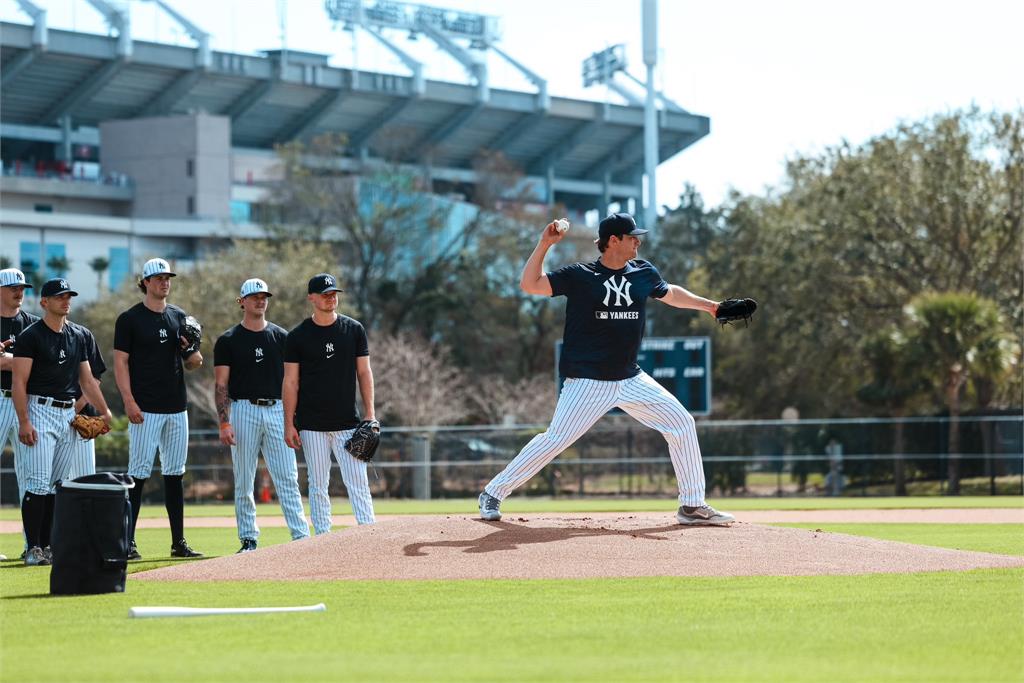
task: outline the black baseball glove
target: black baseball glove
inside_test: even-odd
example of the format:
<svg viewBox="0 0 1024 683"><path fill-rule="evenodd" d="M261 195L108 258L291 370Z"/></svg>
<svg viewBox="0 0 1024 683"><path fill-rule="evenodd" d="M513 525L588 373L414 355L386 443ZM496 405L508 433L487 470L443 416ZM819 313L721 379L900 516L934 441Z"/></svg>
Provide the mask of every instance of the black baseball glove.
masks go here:
<svg viewBox="0 0 1024 683"><path fill-rule="evenodd" d="M373 459L380 442L380 423L376 420L364 420L356 427L352 436L344 445L346 450L354 457L365 462L369 462Z"/></svg>
<svg viewBox="0 0 1024 683"><path fill-rule="evenodd" d="M757 302L750 298L736 299L738 298L730 298L719 303L716 315L716 321L724 326L742 320L747 326L757 308Z"/></svg>
<svg viewBox="0 0 1024 683"><path fill-rule="evenodd" d="M181 357L186 358L200 349L202 337L202 327L198 320L192 316L187 316L179 330L180 337L188 343L182 350Z"/></svg>

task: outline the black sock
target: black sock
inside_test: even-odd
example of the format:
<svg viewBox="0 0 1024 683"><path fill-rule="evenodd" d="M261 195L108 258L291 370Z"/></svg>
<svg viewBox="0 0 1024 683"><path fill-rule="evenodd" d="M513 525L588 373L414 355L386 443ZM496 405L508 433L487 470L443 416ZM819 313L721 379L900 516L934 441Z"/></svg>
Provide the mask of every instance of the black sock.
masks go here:
<svg viewBox="0 0 1024 683"><path fill-rule="evenodd" d="M40 546L40 535L45 515L46 497L27 492L25 492L22 502L22 518L24 531L29 549Z"/></svg>
<svg viewBox="0 0 1024 683"><path fill-rule="evenodd" d="M172 545L176 544L183 539L183 510L184 506L183 495L183 475L163 475L165 491L165 502L172 538Z"/></svg>
<svg viewBox="0 0 1024 683"><path fill-rule="evenodd" d="M137 523L141 506L143 489L147 479L138 478L134 478L135 487L129 490L129 497L132 510L132 516L131 539L134 543Z"/></svg>
<svg viewBox="0 0 1024 683"><path fill-rule="evenodd" d="M40 547L44 548L51 545L51 532L54 518L55 500L55 494L48 494L44 497L45 501L45 511L40 530L39 541L40 539Z"/></svg>

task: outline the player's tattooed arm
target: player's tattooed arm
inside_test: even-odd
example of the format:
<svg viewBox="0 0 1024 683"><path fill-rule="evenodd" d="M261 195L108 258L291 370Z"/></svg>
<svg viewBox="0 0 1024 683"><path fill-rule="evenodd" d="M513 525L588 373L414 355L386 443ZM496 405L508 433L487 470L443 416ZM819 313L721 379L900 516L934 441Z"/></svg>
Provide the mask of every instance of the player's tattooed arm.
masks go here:
<svg viewBox="0 0 1024 683"><path fill-rule="evenodd" d="M230 400L228 392L228 383L230 368L229 366L215 366L215 404L220 424L229 423Z"/></svg>
<svg viewBox="0 0 1024 683"><path fill-rule="evenodd" d="M215 398L218 415L220 422L224 423L229 421L228 407L229 403L227 388L227 386L217 385Z"/></svg>
<svg viewBox="0 0 1024 683"><path fill-rule="evenodd" d="M220 426L220 439L223 444L230 446L236 445L233 428L230 422L230 409L231 401L228 390L230 366L214 366L215 381L214 398Z"/></svg>

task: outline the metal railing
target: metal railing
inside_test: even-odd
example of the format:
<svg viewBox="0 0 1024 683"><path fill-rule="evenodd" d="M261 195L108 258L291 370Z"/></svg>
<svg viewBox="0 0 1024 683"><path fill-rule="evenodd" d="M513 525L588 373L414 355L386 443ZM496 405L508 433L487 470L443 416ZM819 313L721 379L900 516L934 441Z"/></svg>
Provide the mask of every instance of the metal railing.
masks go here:
<svg viewBox="0 0 1024 683"><path fill-rule="evenodd" d="M709 496L822 496L939 495L951 492L952 475L963 495L1024 494L1024 415L962 417L958 421L960 449L949 453L949 418L705 421L697 424ZM546 424L532 425L451 427L386 427L370 478L373 495L400 498L474 497ZM607 416L525 485L520 494L554 496L675 496L676 481L664 438L625 416ZM187 497L191 502L232 501L234 483L229 449L219 443L216 431L192 431L185 484ZM124 471L127 466L127 436L114 433L97 441L97 470ZM9 446L0 461L0 501L11 505L17 496ZM262 460L257 475L257 499L273 492ZM344 495L340 476L332 476L331 495ZM304 457L298 457L301 489L306 490ZM161 487L152 484L147 494L159 500Z"/></svg>

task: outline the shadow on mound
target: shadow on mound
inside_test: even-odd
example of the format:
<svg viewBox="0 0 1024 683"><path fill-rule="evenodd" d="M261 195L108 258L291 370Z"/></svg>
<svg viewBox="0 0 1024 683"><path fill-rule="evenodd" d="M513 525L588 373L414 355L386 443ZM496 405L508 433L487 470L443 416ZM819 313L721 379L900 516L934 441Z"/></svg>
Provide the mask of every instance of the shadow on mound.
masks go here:
<svg viewBox="0 0 1024 683"><path fill-rule="evenodd" d="M467 516L418 516L386 518L374 525L339 530L325 535L247 553L137 573L131 580L209 581L214 580L403 580L573 578L672 576L828 575L962 570L1024 566L1024 558L937 548L815 531L737 523L729 527L686 527L671 523L671 515L654 513L622 514L611 513L586 516L543 515L486 522Z"/></svg>

